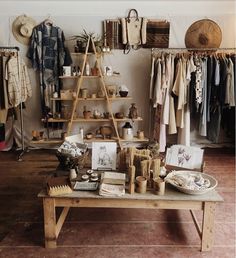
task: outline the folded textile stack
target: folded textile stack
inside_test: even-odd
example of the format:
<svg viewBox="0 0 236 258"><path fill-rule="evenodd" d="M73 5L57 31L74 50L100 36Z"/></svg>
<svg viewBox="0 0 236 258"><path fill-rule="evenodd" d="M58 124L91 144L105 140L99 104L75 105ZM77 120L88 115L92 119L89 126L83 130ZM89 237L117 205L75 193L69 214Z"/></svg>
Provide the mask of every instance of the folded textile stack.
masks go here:
<svg viewBox="0 0 236 258"><path fill-rule="evenodd" d="M111 172L103 172L101 176L101 182L99 191L99 195L104 196L121 196L125 194L125 173Z"/></svg>

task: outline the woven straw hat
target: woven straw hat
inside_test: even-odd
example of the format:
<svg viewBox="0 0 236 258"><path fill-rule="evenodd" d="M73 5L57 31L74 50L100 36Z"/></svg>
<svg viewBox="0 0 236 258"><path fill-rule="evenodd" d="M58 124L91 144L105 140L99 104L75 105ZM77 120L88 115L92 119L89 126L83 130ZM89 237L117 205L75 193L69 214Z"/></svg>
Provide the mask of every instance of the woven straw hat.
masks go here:
<svg viewBox="0 0 236 258"><path fill-rule="evenodd" d="M220 45L222 40L222 33L220 28L217 23L209 19L203 19L193 23L188 29L185 35L185 44L187 48L219 48Z"/></svg>
<svg viewBox="0 0 236 258"><path fill-rule="evenodd" d="M36 21L32 19L32 18L25 15L21 15L16 18L12 24L12 32L16 40L21 43L27 45L30 43L30 36L31 38L33 28L37 25Z"/></svg>

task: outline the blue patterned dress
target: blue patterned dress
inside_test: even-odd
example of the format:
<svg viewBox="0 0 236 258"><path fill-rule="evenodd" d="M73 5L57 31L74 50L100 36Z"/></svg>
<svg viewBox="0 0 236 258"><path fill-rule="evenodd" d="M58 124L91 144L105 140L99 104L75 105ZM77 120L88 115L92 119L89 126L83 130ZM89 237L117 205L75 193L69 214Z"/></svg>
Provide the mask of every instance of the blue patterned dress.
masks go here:
<svg viewBox="0 0 236 258"><path fill-rule="evenodd" d="M65 57L64 34L62 30L58 26L48 25L45 23L41 23L33 29L30 47L27 55L31 61L34 69L39 71L39 75L41 94L41 100L43 116L46 116L50 110L50 98L55 91L59 93L60 89L59 82L59 78L61 67L63 66Z"/></svg>

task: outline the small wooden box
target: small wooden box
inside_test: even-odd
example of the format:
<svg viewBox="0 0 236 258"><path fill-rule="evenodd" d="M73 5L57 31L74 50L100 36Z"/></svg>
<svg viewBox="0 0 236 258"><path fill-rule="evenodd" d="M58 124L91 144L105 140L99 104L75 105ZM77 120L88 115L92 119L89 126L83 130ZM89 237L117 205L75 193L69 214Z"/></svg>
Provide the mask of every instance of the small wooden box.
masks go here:
<svg viewBox="0 0 236 258"><path fill-rule="evenodd" d="M73 95L73 90L71 89L67 89L69 90L60 90L60 96L62 100L71 100Z"/></svg>

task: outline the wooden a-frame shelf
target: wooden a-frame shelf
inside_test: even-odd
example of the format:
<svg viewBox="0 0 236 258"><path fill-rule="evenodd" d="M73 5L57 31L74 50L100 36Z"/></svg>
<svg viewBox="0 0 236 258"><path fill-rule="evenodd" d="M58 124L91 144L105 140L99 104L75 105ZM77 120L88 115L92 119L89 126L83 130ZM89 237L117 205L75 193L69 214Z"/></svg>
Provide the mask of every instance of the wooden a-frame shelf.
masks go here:
<svg viewBox="0 0 236 258"><path fill-rule="evenodd" d="M82 57L83 61L80 76L59 76L60 79L65 80L69 79L75 80L76 84L74 92L77 97L69 99L55 98L51 98L51 101L72 101L72 111L70 117L67 119L61 119L49 118L47 122L56 123L68 123L67 128L67 135L69 136L71 132L73 124L78 122L85 123L92 123L109 122L113 127L114 136L110 139L104 138L106 139L95 137L91 139L84 139L85 142L102 141L116 141L122 150L122 143L129 142L145 142L149 139L139 139L135 136L133 140L128 141L123 139L119 136L118 127L118 122L133 121L142 121L141 116L136 119L131 119L127 117L121 118L115 118L112 109L112 102L120 100L129 100L133 99L130 96L124 97L117 96L113 97L109 97L107 90L106 85L104 80L115 77L120 77L120 74L112 74L111 76L107 76L103 74L101 68L100 63L98 59L100 55L96 51L96 49L92 38L88 38L87 44L86 48L85 53L73 53L73 55L77 55ZM76 111L77 107L80 101L105 101L107 105L107 110L111 116L108 118L92 118L86 119L83 117L76 117ZM105 97L101 97L91 98L92 97L85 98L81 98L79 93L81 88L83 84L83 81L89 79L95 79L100 81L101 90L103 91ZM90 75L85 75L85 68L88 56L94 55L98 70L98 75L94 76ZM53 138L37 141L30 141L36 144L51 144L49 143L59 144L64 141L60 139ZM87 51L91 40L93 49L93 53Z"/></svg>

